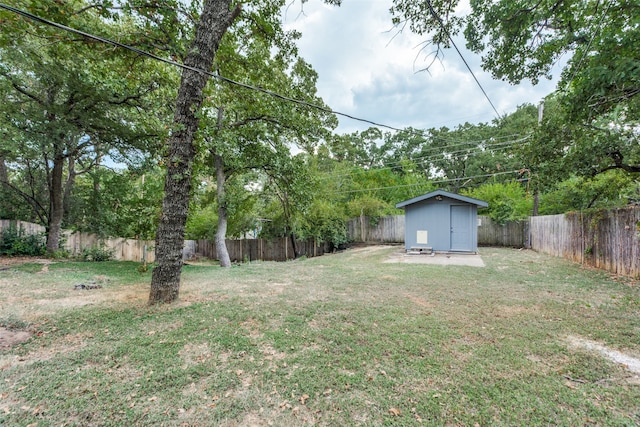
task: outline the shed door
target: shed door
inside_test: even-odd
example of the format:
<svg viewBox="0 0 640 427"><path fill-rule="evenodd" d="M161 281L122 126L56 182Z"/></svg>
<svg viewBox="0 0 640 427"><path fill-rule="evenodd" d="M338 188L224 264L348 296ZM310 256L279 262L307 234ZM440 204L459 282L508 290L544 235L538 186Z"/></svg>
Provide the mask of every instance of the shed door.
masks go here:
<svg viewBox="0 0 640 427"><path fill-rule="evenodd" d="M472 251L471 245L472 239L471 215L472 213L471 206L467 205L451 205L450 217L451 231L451 250L466 251Z"/></svg>

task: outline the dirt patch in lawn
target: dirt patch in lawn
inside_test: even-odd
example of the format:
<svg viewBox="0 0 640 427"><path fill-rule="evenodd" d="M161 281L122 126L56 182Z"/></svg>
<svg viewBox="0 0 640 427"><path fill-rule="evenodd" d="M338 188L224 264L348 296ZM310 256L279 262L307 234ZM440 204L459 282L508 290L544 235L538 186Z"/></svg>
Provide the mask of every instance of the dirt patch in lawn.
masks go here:
<svg viewBox="0 0 640 427"><path fill-rule="evenodd" d="M433 303L421 297L416 296L409 294L405 294L406 297L414 303L419 306L428 309L432 309L436 306Z"/></svg>
<svg viewBox="0 0 640 427"><path fill-rule="evenodd" d="M28 331L11 330L1 327L0 328L0 350L9 348L27 341L31 336L31 335Z"/></svg>
<svg viewBox="0 0 640 427"><path fill-rule="evenodd" d="M52 285L48 283L25 283L23 279L16 279L10 278L5 281L1 282L4 297L0 302L0 313L28 322L35 322L42 317L51 315L67 309L101 305L112 306L124 303L136 306L146 305L148 298L148 284L144 283L120 286L105 280L104 285L93 288L76 288L73 283L59 283Z"/></svg>

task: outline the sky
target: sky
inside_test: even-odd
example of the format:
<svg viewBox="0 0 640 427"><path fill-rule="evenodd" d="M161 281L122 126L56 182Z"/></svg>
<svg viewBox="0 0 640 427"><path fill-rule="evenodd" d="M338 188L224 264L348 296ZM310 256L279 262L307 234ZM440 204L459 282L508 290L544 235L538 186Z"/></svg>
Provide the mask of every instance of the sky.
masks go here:
<svg viewBox="0 0 640 427"><path fill-rule="evenodd" d="M497 116L455 49L445 50L443 59L434 63L427 71L419 71L432 61L431 48L422 49L425 37L412 34L407 28L402 34L393 29L390 12L391 0L344 0L340 7L327 5L319 0L312 0L306 3L294 2L284 12L285 28L299 30L303 36L298 42L300 56L310 63L318 73L318 93L329 107L336 111L399 128L411 127L421 129L446 127L455 128L458 124L489 122ZM513 113L518 106L527 103L537 105L543 98L554 90L561 70L552 69L553 80L542 79L535 87L526 81L516 86L497 80L481 69L480 56L470 52L464 48L464 41L456 39L456 43L500 115ZM368 129L371 125L339 116L340 123L336 133L348 133Z"/></svg>

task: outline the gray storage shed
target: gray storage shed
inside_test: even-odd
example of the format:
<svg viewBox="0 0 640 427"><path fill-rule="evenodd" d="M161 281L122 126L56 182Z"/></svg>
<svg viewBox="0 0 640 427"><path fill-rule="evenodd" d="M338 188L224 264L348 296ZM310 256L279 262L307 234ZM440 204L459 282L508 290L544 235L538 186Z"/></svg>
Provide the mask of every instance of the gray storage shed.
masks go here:
<svg viewBox="0 0 640 427"><path fill-rule="evenodd" d="M396 208L405 208L405 250L414 250L440 252L477 252L478 239L477 234L477 207L488 207L488 203L483 201L441 190L437 190L396 204Z"/></svg>

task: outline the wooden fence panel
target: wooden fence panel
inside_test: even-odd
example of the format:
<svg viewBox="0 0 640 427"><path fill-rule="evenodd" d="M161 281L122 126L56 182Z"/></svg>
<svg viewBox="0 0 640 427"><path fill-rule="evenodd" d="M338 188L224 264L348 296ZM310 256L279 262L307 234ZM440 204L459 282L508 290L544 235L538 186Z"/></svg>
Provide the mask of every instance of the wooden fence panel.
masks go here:
<svg viewBox="0 0 640 427"><path fill-rule="evenodd" d="M286 261L294 258L295 256L290 238L277 238L275 239L256 239L226 240L226 244L231 262L257 261L255 260L270 261ZM323 255L328 250L328 245L324 244L318 244L313 240L304 241L300 240L295 242L301 257L303 255L308 257L319 256ZM197 240L195 244L194 252L197 256L209 259L218 259L214 243L207 240Z"/></svg>
<svg viewBox="0 0 640 427"><path fill-rule="evenodd" d="M509 221L504 224L499 224L492 221L490 217L484 216L479 216L478 237L478 245L483 246L488 246L525 247L529 247L529 225L528 221Z"/></svg>
<svg viewBox="0 0 640 427"><path fill-rule="evenodd" d="M9 228L13 226L18 230L21 230L27 235L37 234L46 232L46 228L38 224L33 223L24 221L16 220L0 220L0 231L6 228Z"/></svg>
<svg viewBox="0 0 640 427"><path fill-rule="evenodd" d="M97 235L93 234L79 232L75 233L68 232L64 232L64 248L73 256L81 254L84 249L89 248L95 248L99 246L99 240Z"/></svg>
<svg viewBox="0 0 640 427"><path fill-rule="evenodd" d="M71 256L77 256L82 254L83 250L93 248L103 248L112 251L114 259L126 261L145 262L155 262L155 253L154 248L155 242L150 241L120 238L101 238L95 234L78 232L64 232L64 248L69 252Z"/></svg>
<svg viewBox="0 0 640 427"><path fill-rule="evenodd" d="M214 242L209 240L196 240L196 247L195 251L198 256L209 259L216 259L216 255Z"/></svg>
<svg viewBox="0 0 640 427"><path fill-rule="evenodd" d="M354 242L403 243L404 241L405 223L405 219L404 215L394 215L381 217L374 221L367 217L359 217L351 219L347 222L347 234L350 240Z"/></svg>
<svg viewBox="0 0 640 427"><path fill-rule="evenodd" d="M121 238L102 238L94 234L79 232L64 231L64 248L72 256L82 255L83 250L93 248L102 248L112 251L115 259L139 262L155 262L155 242ZM282 261L293 259L295 255L290 238L278 238L269 240L260 239L226 240L227 248L232 262L254 261L258 260L273 261ZM206 240L185 240L182 258L187 259L197 256L209 259L217 259L214 241ZM300 255L309 257L320 256L328 251L328 245L324 243L317 243L314 239L306 241L296 241L296 246ZM13 226L23 229L26 234L44 233L45 228L37 224L21 221L0 220L0 230Z"/></svg>
<svg viewBox="0 0 640 427"><path fill-rule="evenodd" d="M562 215L535 217L530 217L531 237L531 245L534 250L544 253L565 258L617 274L640 278L640 207L630 207L621 209L583 213L579 212Z"/></svg>

